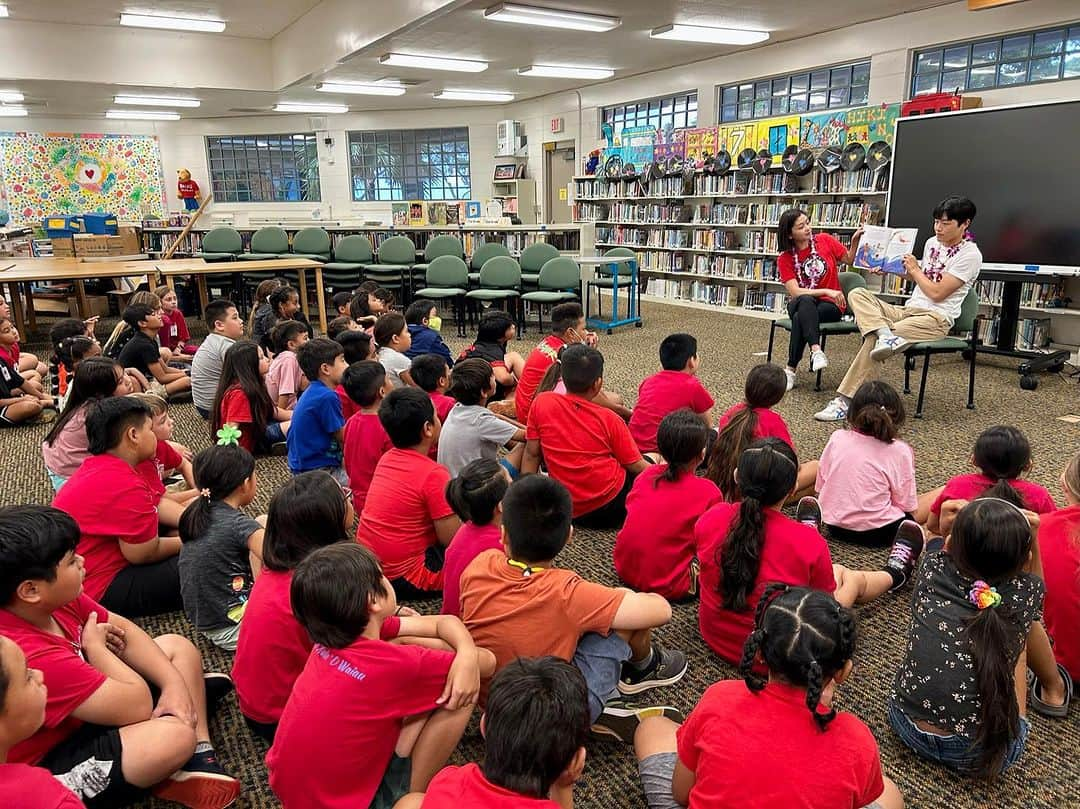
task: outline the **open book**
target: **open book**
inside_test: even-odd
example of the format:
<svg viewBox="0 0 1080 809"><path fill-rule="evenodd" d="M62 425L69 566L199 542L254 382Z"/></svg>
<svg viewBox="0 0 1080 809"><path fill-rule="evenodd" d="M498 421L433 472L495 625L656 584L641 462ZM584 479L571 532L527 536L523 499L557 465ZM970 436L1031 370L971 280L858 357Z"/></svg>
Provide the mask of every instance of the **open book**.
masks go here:
<svg viewBox="0 0 1080 809"><path fill-rule="evenodd" d="M917 238L918 228L890 228L882 226L866 225L854 261L854 267L899 275L907 274L902 263L903 256L912 253Z"/></svg>

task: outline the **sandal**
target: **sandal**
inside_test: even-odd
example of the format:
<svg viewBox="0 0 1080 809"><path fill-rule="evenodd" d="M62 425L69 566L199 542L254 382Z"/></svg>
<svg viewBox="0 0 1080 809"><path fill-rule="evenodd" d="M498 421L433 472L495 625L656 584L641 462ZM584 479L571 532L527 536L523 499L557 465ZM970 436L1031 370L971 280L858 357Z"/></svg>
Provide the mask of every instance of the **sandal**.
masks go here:
<svg viewBox="0 0 1080 809"><path fill-rule="evenodd" d="M1040 695L1041 691L1041 684L1032 676L1034 683L1030 690L1029 696L1031 709L1037 713L1052 718L1063 718L1067 716L1073 690L1073 683L1070 675L1063 665L1058 663L1057 667L1063 681L1065 689L1065 697L1062 705L1052 705L1043 701Z"/></svg>

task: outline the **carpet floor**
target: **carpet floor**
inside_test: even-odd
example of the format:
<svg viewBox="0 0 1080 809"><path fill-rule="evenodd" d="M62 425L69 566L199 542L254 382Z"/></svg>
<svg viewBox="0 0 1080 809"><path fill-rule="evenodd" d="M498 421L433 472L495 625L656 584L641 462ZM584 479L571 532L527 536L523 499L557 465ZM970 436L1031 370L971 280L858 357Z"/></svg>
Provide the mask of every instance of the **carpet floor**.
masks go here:
<svg viewBox="0 0 1080 809"><path fill-rule="evenodd" d="M1075 708L1067 720L1052 721L1029 713L1033 728L1023 761L992 786L974 784L913 756L896 738L886 723L885 705L902 653L910 611L908 590L860 608L855 675L838 691L838 706L863 718L879 742L884 771L897 782L911 807L949 806L955 809L1080 806L1080 714ZM1080 426L1057 420L1062 415L1080 413L1077 383L1062 376L1043 375L1037 392L1020 390L1014 364L979 361L975 410L966 410L966 365L958 356L934 358L930 373L924 420L909 419L901 436L915 447L919 491L926 491L969 469L971 448L979 431L997 422L1021 426L1031 441L1035 463L1030 476L1060 500L1059 474L1080 444ZM606 361L605 385L633 402L639 382L658 368L657 345L670 332L689 331L699 339L700 377L722 409L740 400L746 371L763 359L769 331L767 321L646 303L643 329L626 328L600 338ZM809 372L800 373L799 385L777 407L788 423L803 460L818 457L835 425L816 423L811 416L827 402L855 351L856 339L844 336L831 341L823 392L814 392ZM245 783L238 807L277 807L267 784L263 743L251 736L231 696L210 727L223 765ZM686 677L675 686L649 694L688 713L708 685L735 674L704 645L697 628L697 605L676 605L672 622L658 633L668 645L686 650L691 661ZM578 807L644 807L632 751L616 742L591 742L587 767L576 793ZM0 505L49 502L52 494L38 451L45 427L31 426L2 432L0 440L9 467L0 494ZM579 531L559 563L603 584L617 585L610 561L615 532ZM189 403L173 406L177 438L197 451L209 445L206 427ZM258 460L259 492L251 512L264 512L273 491L289 474L283 457ZM832 542L833 559L851 567L877 569L888 551L863 549ZM181 613L143 622L150 633L176 632L196 636ZM483 752L475 718L453 761L479 760ZM208 669L229 670L229 656L196 637ZM526 354L540 338L535 325L513 347ZM903 383L901 362L888 363L883 376L898 387ZM458 351L464 341L451 338L451 347ZM41 342L26 347L44 354ZM151 799L140 806L166 806ZM914 394L904 401L914 411Z"/></svg>

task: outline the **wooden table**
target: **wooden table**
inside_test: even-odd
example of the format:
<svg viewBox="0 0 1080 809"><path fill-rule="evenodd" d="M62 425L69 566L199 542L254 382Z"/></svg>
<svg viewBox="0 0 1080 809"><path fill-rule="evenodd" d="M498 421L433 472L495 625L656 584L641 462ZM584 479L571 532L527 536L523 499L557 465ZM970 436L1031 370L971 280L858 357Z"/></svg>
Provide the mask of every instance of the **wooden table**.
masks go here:
<svg viewBox="0 0 1080 809"><path fill-rule="evenodd" d="M281 258L277 259L206 263L200 259L151 262L172 289L175 275L193 275L196 279L201 305L205 310L208 300L205 275L209 274L296 271L298 275L301 311L308 314L308 299L306 279L306 270L313 270L315 275L315 286L321 332L325 335L328 327L326 313L325 290L323 280L323 266L321 262L303 258Z"/></svg>

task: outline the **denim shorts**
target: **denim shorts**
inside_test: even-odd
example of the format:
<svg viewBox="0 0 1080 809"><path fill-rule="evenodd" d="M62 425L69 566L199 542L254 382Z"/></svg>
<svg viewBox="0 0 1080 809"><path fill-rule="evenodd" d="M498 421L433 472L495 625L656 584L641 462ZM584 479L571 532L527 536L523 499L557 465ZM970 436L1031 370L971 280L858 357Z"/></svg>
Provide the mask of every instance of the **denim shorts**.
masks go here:
<svg viewBox="0 0 1080 809"><path fill-rule="evenodd" d="M894 731L906 745L921 757L944 765L961 772L966 772L974 769L980 752L971 739L956 734L943 736L922 730L900 708L895 700L890 700L888 712L889 723ZM1022 757L1031 725L1026 718L1020 717L1020 733L1009 746L1002 768L1003 772L1016 763Z"/></svg>
<svg viewBox="0 0 1080 809"><path fill-rule="evenodd" d="M595 723L607 701L618 694L617 687L621 677L623 663L630 659L631 650L627 642L613 630L609 635L605 636L590 632L580 638L572 662L582 673L586 681L590 714L590 723Z"/></svg>
<svg viewBox="0 0 1080 809"><path fill-rule="evenodd" d="M46 469L50 482L53 486L54 492L59 492L62 486L67 482L67 478L61 476L55 473L50 470Z"/></svg>
<svg viewBox="0 0 1080 809"><path fill-rule="evenodd" d="M268 443L273 444L281 443L286 441L286 436L282 429L280 422L275 421L271 421L267 423L265 431L265 437Z"/></svg>

